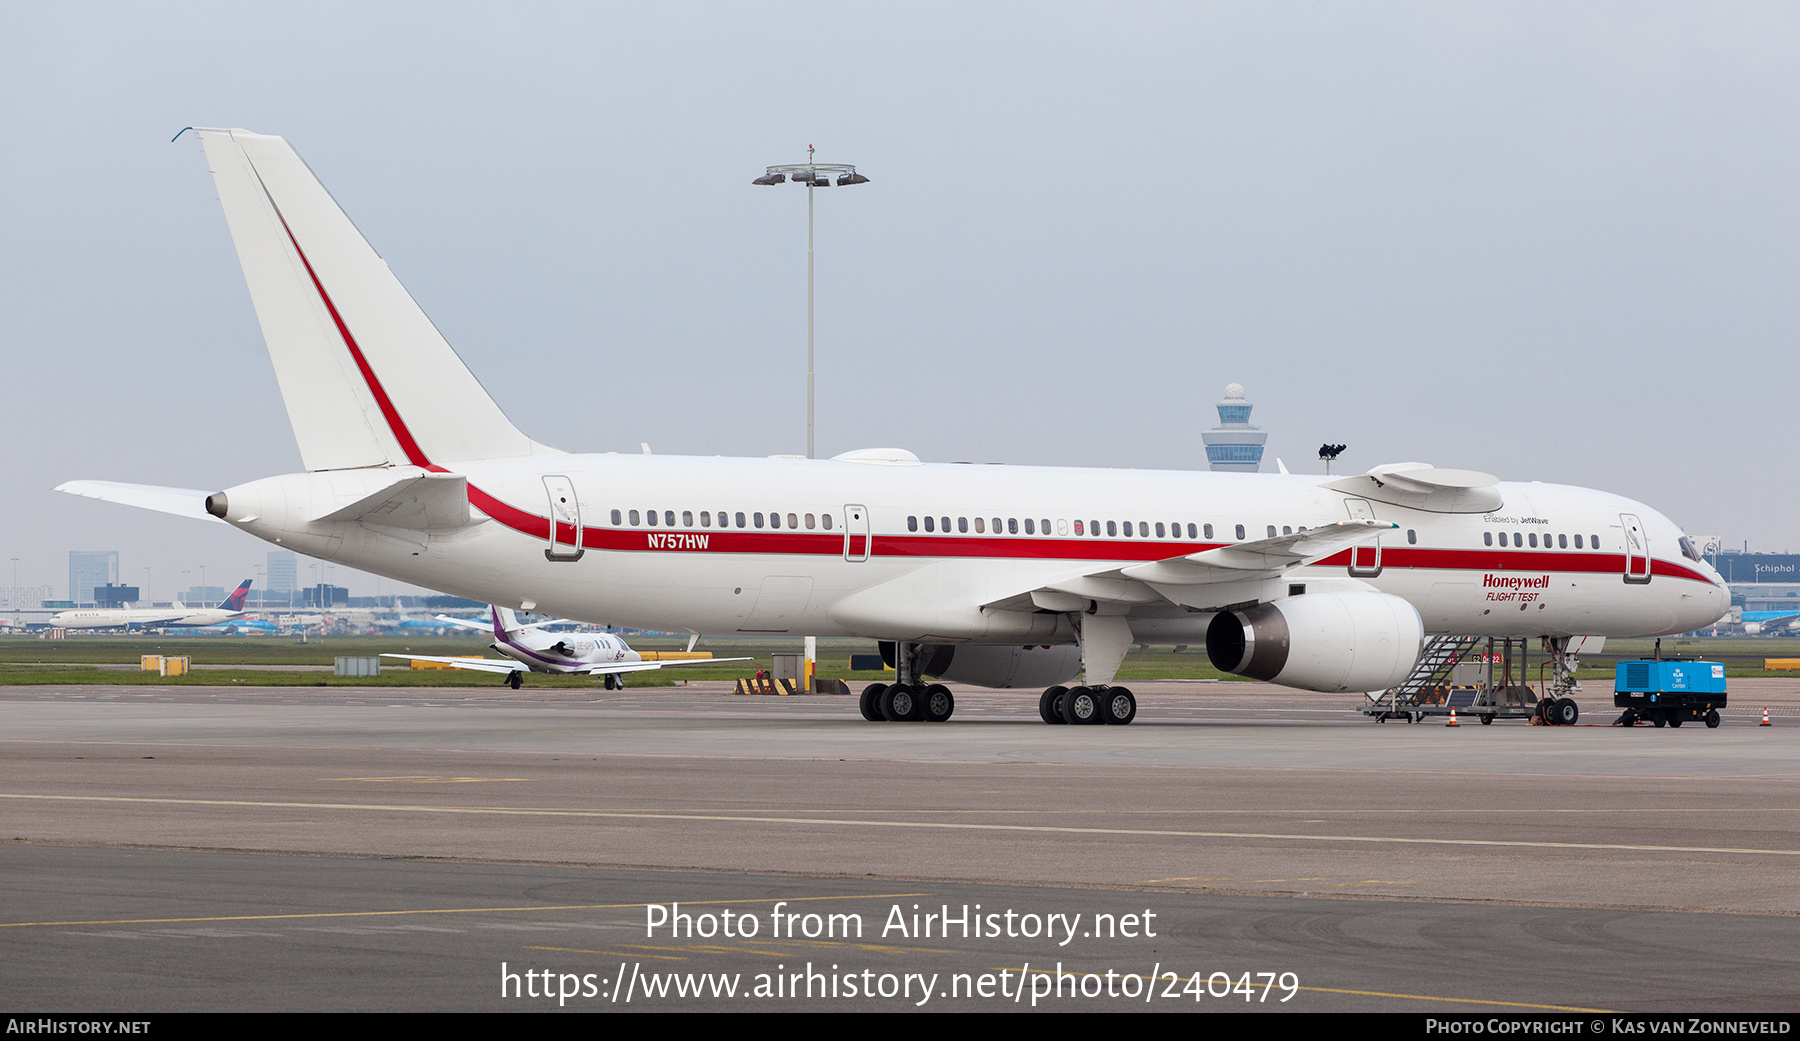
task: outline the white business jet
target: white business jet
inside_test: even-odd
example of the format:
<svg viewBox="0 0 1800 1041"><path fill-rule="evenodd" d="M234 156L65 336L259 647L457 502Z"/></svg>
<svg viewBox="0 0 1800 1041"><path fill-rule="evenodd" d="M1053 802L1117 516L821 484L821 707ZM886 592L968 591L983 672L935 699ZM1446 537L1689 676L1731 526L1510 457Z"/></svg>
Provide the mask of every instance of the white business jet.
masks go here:
<svg viewBox="0 0 1800 1041"><path fill-rule="evenodd" d="M864 637L880 640L898 675L864 692L866 718L947 720L954 700L932 677L991 687L1044 687L1038 705L1045 722L1131 722L1136 698L1112 680L1133 642L1205 643L1212 661L1227 672L1319 691L1379 691L1413 671L1427 633L1546 638L1559 665L1573 636L1634 637L1690 631L1713 623L1729 606L1724 584L1675 524L1646 505L1612 494L1407 462L1348 477L926 464L904 449L872 448L821 460L570 454L533 441L512 424L285 140L232 129L199 131L306 469L213 492L74 480L61 490L225 523L290 550L463 596L581 619L656 630ZM1545 715L1571 723L1577 706L1561 696Z"/></svg>
<svg viewBox="0 0 1800 1041"><path fill-rule="evenodd" d="M83 608L59 612L49 619L49 626L70 629L194 628L216 625L242 618L244 614L243 603L253 580L247 579L215 608L209 609L186 606L178 602L167 608Z"/></svg>
<svg viewBox="0 0 1800 1041"><path fill-rule="evenodd" d="M602 675L605 689L624 689L624 674L680 666L751 660L747 658L689 659L666 661L645 661L619 637L609 634L573 633L551 633L540 631L546 625L557 624L555 620L522 625L513 610L490 605L492 647L510 660L384 653L383 657L438 663L461 669L505 674L512 689L520 689L522 674L527 671L566 675ZM488 630L490 625L439 615L436 620L454 626Z"/></svg>

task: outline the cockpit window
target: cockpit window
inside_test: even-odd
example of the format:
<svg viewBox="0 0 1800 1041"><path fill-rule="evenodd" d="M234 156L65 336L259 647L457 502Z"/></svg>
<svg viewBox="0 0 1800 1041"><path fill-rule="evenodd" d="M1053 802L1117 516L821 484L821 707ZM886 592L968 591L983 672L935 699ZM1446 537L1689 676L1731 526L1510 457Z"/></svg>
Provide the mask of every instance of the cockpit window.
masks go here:
<svg viewBox="0 0 1800 1041"><path fill-rule="evenodd" d="M1689 559L1698 562L1702 561L1702 557L1698 550L1690 538L1684 535L1678 540L1682 554Z"/></svg>

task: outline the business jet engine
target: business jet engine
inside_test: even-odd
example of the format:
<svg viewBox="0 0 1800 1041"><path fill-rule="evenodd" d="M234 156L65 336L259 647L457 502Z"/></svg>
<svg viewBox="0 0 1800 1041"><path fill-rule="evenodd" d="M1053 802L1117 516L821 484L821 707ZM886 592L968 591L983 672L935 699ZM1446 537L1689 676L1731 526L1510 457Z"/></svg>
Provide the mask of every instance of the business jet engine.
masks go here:
<svg viewBox="0 0 1800 1041"><path fill-rule="evenodd" d="M1042 688L1070 680L1081 673L1080 648L1074 645L1030 646L1006 645L926 645L921 648L920 673L940 679L992 688ZM891 667L894 663L894 643L884 641L878 645L884 660Z"/></svg>
<svg viewBox="0 0 1800 1041"><path fill-rule="evenodd" d="M1207 653L1214 666L1225 672L1316 691L1379 691L1398 685L1411 671L1423 646L1422 621L1413 606L1399 597L1372 592L1293 596L1217 614L1207 630Z"/></svg>

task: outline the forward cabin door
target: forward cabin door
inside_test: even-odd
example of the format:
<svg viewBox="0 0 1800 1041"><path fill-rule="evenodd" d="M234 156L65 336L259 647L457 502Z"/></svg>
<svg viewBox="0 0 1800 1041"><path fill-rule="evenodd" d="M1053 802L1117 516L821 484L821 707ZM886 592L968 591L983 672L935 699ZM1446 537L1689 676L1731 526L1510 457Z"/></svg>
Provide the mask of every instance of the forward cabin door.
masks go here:
<svg viewBox="0 0 1800 1041"><path fill-rule="evenodd" d="M1651 564L1647 549L1647 538L1639 518L1630 514L1621 514L1625 553L1624 560L1625 566L1624 581L1631 583L1645 584L1651 581Z"/></svg>
<svg viewBox="0 0 1800 1041"><path fill-rule="evenodd" d="M552 561L578 561L584 554L581 544L582 525L577 497L570 478L562 475L547 475L543 479L548 498L550 520L546 558Z"/></svg>
<svg viewBox="0 0 1800 1041"><path fill-rule="evenodd" d="M844 528L845 534L844 559L849 562L862 562L868 559L872 551L872 540L868 510L862 505L851 504L844 507Z"/></svg>
<svg viewBox="0 0 1800 1041"><path fill-rule="evenodd" d="M1379 537L1369 542L1352 547L1348 572L1351 576L1363 578L1377 576L1381 570L1381 546ZM1373 509L1368 501L1360 498L1348 498L1346 504L1350 519L1372 521L1376 519Z"/></svg>

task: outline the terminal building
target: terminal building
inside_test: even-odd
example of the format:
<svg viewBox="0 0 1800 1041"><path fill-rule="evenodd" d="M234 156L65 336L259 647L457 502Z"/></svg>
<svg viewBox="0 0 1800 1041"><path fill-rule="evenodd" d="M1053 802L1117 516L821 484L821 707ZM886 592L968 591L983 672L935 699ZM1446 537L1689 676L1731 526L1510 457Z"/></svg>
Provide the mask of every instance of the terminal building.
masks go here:
<svg viewBox="0 0 1800 1041"><path fill-rule="evenodd" d="M1721 552L1711 559L1730 589L1732 605L1745 611L1800 611L1800 555L1732 552Z"/></svg>
<svg viewBox="0 0 1800 1041"><path fill-rule="evenodd" d="M1221 425L1201 434L1210 469L1214 471L1255 473L1259 470L1268 434L1249 424L1249 419L1253 405L1245 399L1243 385L1231 382L1225 389L1225 398L1216 405Z"/></svg>

